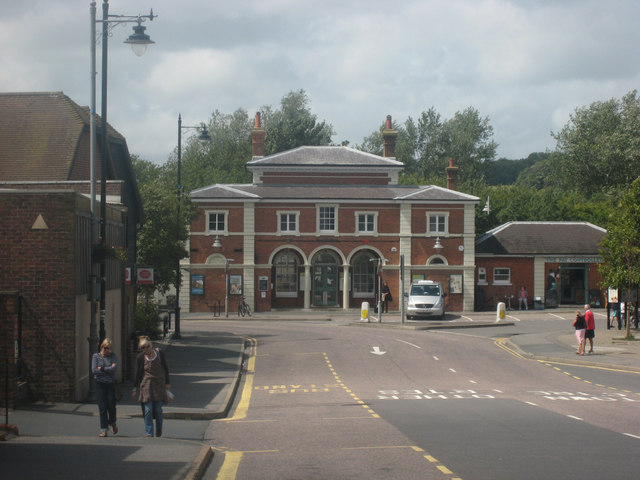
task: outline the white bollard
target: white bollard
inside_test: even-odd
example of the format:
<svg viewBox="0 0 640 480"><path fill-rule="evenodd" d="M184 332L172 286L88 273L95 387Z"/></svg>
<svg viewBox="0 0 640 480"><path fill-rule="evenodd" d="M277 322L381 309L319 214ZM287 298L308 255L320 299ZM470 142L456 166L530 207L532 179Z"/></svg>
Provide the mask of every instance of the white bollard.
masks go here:
<svg viewBox="0 0 640 480"><path fill-rule="evenodd" d="M369 322L369 303L367 302L362 302L361 307L361 321L365 321Z"/></svg>
<svg viewBox="0 0 640 480"><path fill-rule="evenodd" d="M506 309L504 301L497 304L496 317L496 322L500 322L500 321L505 319L505 315Z"/></svg>

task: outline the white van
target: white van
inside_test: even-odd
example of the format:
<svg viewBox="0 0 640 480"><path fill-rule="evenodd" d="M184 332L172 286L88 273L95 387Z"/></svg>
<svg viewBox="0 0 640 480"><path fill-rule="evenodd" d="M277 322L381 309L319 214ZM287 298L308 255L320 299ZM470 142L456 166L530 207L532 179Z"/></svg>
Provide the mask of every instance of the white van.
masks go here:
<svg viewBox="0 0 640 480"><path fill-rule="evenodd" d="M447 295L444 291L442 283L429 280L420 280L412 283L408 298L407 315L407 319L412 319L417 317L434 315L442 319L445 317L445 306L444 299Z"/></svg>

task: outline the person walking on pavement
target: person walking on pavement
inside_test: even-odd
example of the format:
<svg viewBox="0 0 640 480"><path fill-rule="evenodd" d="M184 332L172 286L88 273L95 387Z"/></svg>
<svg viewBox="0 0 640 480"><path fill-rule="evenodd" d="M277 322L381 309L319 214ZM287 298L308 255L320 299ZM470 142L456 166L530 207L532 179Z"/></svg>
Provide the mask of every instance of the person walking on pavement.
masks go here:
<svg viewBox="0 0 640 480"><path fill-rule="evenodd" d="M115 392L116 374L118 362L116 354L112 352L112 342L110 338L105 338L101 343L99 352L93 354L91 363L92 373L94 377L96 389L96 394L99 412L100 424L100 437L106 437L109 425L113 434L117 434L118 430L116 423L116 396Z"/></svg>
<svg viewBox="0 0 640 480"><path fill-rule="evenodd" d="M528 310L528 294L526 289L523 285L518 293L518 310L521 310L523 304L525 310Z"/></svg>
<svg viewBox="0 0 640 480"><path fill-rule="evenodd" d="M580 310L576 310L576 315L572 324L575 329L575 333L578 345L578 349L575 353L579 355L584 355L585 345L585 334L586 324L585 319Z"/></svg>
<svg viewBox="0 0 640 480"><path fill-rule="evenodd" d="M387 282L385 281L383 284L381 291L382 295L383 307L383 311L384 313L388 313L388 306L389 302L393 301L393 299Z"/></svg>
<svg viewBox="0 0 640 480"><path fill-rule="evenodd" d="M589 304L585 304L584 308L585 312L584 317L586 325L585 337L589 341L590 347L589 354L593 353L593 340L595 337L595 320L594 315L590 308L591 308Z"/></svg>
<svg viewBox="0 0 640 480"><path fill-rule="evenodd" d="M168 401L168 392L170 388L169 371L165 357L164 352L158 348L154 349L149 337L142 336L139 343L140 351L136 360L136 380L132 392L132 397L137 399L143 405L144 421L146 437L153 437L154 431L153 419L155 418L155 432L157 437L162 436L163 418L162 405Z"/></svg>

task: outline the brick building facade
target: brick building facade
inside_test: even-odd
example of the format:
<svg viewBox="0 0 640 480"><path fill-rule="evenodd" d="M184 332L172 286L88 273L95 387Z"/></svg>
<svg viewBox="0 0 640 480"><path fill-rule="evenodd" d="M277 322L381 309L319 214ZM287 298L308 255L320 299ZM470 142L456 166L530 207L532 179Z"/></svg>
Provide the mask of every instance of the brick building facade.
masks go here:
<svg viewBox="0 0 640 480"><path fill-rule="evenodd" d="M263 153L264 132L258 113L252 135L253 157L246 167L254 175L252 184L212 185L192 191L189 197L199 205L199 216L191 223L189 260L181 265L190 280L181 293L183 310L197 312L215 310L234 312L242 294L255 310L328 308L357 309L364 302L377 303L381 281L387 281L395 300L389 308L399 310L402 287L407 291L412 279L427 278L443 282L447 293L447 310L472 310L473 304L475 209L479 198L455 191L457 168L451 163L447 169L449 188L399 185L397 181L404 164L394 159L396 132L392 130L390 116L383 132L384 153L381 157L345 147L302 147L265 157Z"/></svg>
<svg viewBox="0 0 640 480"><path fill-rule="evenodd" d="M603 306L605 300L598 268L601 261L599 247L606 230L586 222L509 222L479 236L476 242L476 310L494 309L498 302L504 302L507 307L518 308L518 291L524 286L528 294L528 308L553 308L559 305L583 305L588 302L595 306Z"/></svg>
<svg viewBox="0 0 640 480"><path fill-rule="evenodd" d="M100 275L93 255L89 142L90 135L88 107L81 107L61 92L37 93L0 93L0 218L3 226L0 230L0 359L8 361L10 376L8 388L11 404L24 399L67 402L85 400L89 391L90 349L88 341L91 318L98 322L97 305L90 301L90 286ZM136 257L135 242L138 226L142 219L142 207L125 139L108 125L108 155L102 155L98 147L96 154L96 171L101 171L101 161L106 160L106 237L103 244L125 249L128 263L134 264ZM110 257L106 262L106 273L104 334L114 340L114 349L120 359L119 380L125 370L129 335L132 329L135 303L135 285L124 286L124 263ZM0 378L0 391L5 392L4 378ZM96 212L102 199L96 197Z"/></svg>

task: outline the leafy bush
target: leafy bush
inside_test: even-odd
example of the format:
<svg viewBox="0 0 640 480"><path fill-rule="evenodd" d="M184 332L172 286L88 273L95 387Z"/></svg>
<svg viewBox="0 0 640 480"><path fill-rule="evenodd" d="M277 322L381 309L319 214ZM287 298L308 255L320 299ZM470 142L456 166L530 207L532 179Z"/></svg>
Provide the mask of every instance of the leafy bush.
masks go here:
<svg viewBox="0 0 640 480"><path fill-rule="evenodd" d="M137 303L134 321L134 330L140 335L147 335L152 339L160 339L162 331L159 320L159 310L157 304L153 301L147 298Z"/></svg>

